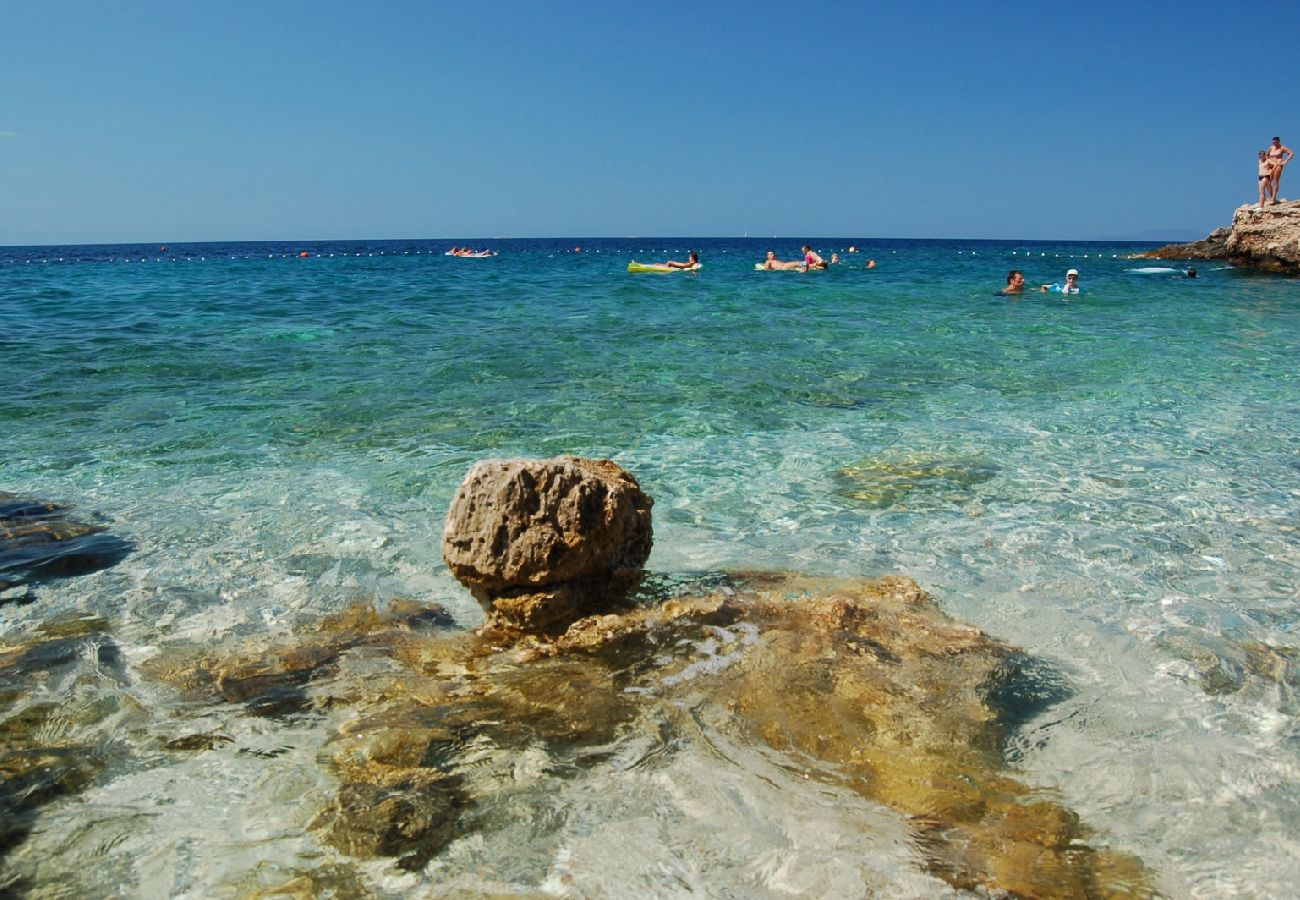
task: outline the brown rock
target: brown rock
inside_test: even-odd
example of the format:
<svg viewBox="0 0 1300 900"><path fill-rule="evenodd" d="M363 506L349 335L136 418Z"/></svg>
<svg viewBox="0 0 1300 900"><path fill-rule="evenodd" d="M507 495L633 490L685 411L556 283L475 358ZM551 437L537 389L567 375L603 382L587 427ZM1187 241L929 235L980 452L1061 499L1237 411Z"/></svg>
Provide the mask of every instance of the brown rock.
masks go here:
<svg viewBox="0 0 1300 900"><path fill-rule="evenodd" d="M476 464L466 475L449 509L443 536L443 556L456 578L466 585L489 613L490 624L507 625L522 631L552 630L616 598L637 582L652 545L651 498L642 491L634 477L612 461L559 457L547 460L487 460Z"/></svg>
<svg viewBox="0 0 1300 900"><path fill-rule="evenodd" d="M1188 243L1167 245L1163 247L1137 255L1140 258L1169 259L1223 259L1226 254L1226 244L1231 229L1225 227L1217 229L1203 240Z"/></svg>
<svg viewBox="0 0 1300 900"><path fill-rule="evenodd" d="M1259 209L1249 206L1240 207L1234 215L1231 232L1226 243L1226 259L1234 265L1291 275L1300 274L1300 201L1291 201Z"/></svg>
<svg viewBox="0 0 1300 900"><path fill-rule="evenodd" d="M1261 208L1251 205L1242 206L1235 211L1231 228L1219 228L1201 242L1170 245L1138 255L1142 258L1175 259L1222 259L1235 266L1290 275L1300 275L1300 201L1288 201Z"/></svg>

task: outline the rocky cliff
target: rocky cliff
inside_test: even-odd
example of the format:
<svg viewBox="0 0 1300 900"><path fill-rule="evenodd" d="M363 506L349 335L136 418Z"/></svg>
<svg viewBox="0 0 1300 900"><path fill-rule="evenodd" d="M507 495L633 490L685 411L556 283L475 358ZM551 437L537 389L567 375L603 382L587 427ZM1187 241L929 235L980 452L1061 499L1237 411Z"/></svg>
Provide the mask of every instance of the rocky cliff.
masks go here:
<svg viewBox="0 0 1300 900"><path fill-rule="evenodd" d="M1300 275L1300 201L1287 201L1261 208L1248 204L1236 209L1231 227L1217 229L1204 240L1185 244L1170 245L1142 254L1143 258L1174 259L1221 259L1239 267L1291 275Z"/></svg>

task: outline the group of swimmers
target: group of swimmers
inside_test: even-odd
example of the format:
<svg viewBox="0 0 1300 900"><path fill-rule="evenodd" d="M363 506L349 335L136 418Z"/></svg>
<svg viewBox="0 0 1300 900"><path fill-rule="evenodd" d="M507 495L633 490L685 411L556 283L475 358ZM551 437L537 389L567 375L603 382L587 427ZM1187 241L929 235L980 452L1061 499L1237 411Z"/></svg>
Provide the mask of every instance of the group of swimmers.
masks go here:
<svg viewBox="0 0 1300 900"><path fill-rule="evenodd" d="M444 255L457 256L471 256L475 257L496 256L495 252L490 250L478 250L468 247L458 247L454 246Z"/></svg>
<svg viewBox="0 0 1300 900"><path fill-rule="evenodd" d="M803 245L802 250L804 256L802 260L784 261L777 259L774 250L767 251L766 260L755 268L771 270L798 270L806 272L812 270L823 270L832 265L842 264L838 253L832 253L829 262L808 245ZM668 260L657 264L671 269L694 269L700 266L698 253L691 252L686 261ZM877 262L873 259L869 259L865 268L875 268ZM856 247L850 247L848 252L857 253Z"/></svg>
<svg viewBox="0 0 1300 900"><path fill-rule="evenodd" d="M1274 136L1270 146L1258 152L1259 164L1258 174L1259 196L1259 207L1278 203L1280 194L1280 179L1284 166L1294 157L1294 153L1288 148L1282 145L1279 137Z"/></svg>
<svg viewBox="0 0 1300 900"><path fill-rule="evenodd" d="M801 250L804 255L802 260L783 261L778 259L772 250L767 251L765 262L759 264L758 268L770 270L800 270L806 272L812 270L823 270L832 265L842 265L838 252L832 252L829 262L808 245L804 245ZM865 268L875 268L876 264L875 259L869 259ZM856 247L850 247L848 253L857 253Z"/></svg>
<svg viewBox="0 0 1300 900"><path fill-rule="evenodd" d="M1042 284L1039 289L1040 292L1055 292L1069 295L1081 293L1078 269L1071 268L1067 271L1064 283ZM1025 279L1022 270L1009 270L1006 285L999 293L1003 295L1012 295L1024 293Z"/></svg>
<svg viewBox="0 0 1300 900"><path fill-rule="evenodd" d="M1066 274L1064 283L1042 284L1039 289L1040 292L1054 292L1070 295L1076 295L1081 293L1082 289L1079 283L1079 271L1074 268L1069 268ZM1008 272L1006 280L1006 286L997 293L1001 295L1016 295L1024 293L1025 287L1025 279L1022 271L1013 269ZM1188 268L1183 274L1185 278L1193 279L1197 278L1197 271L1193 268ZM1152 271L1175 272L1172 268Z"/></svg>

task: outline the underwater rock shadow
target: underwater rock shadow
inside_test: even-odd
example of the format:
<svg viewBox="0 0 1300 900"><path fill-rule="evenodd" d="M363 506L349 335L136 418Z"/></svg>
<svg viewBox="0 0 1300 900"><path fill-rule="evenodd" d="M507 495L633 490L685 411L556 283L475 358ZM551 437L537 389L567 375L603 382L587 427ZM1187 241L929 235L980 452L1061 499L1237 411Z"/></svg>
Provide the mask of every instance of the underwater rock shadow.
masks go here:
<svg viewBox="0 0 1300 900"><path fill-rule="evenodd" d="M0 492L0 591L96 572L116 565L135 549L132 543L109 533L106 525L78 521L69 515L69 506L25 499L5 492ZM13 602L28 603L36 599L30 590L19 597L0 597L0 605Z"/></svg>

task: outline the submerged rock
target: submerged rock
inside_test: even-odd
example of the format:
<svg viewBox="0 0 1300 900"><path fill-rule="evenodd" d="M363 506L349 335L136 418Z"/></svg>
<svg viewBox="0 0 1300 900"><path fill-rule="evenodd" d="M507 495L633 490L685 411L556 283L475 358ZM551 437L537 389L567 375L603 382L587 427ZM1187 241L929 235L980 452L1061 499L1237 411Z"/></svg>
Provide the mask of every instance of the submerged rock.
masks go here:
<svg viewBox="0 0 1300 900"><path fill-rule="evenodd" d="M76 521L69 516L69 507L24 499L12 494L0 492L0 591L55 578L86 574L114 565L130 553L131 545L120 538L106 533L107 526ZM23 596L12 598L21 602L31 598ZM7 597L9 593L0 593L0 597Z"/></svg>
<svg viewBox="0 0 1300 900"><path fill-rule="evenodd" d="M609 460L560 457L546 460L488 460L475 464L463 480L448 511L443 538L443 555L453 575L469 588L488 614L489 624L505 633L554 632L585 613L621 600L637 583L652 546L651 501L631 474Z"/></svg>
<svg viewBox="0 0 1300 900"><path fill-rule="evenodd" d="M1267 694L1283 713L1294 715L1300 712L1300 652L1293 648L1268 644L1252 639L1245 639L1228 634L1216 636L1190 629L1172 631L1158 636L1156 646L1187 664L1189 677L1194 677L1203 691L1210 695L1228 695L1244 691L1254 696Z"/></svg>
<svg viewBox="0 0 1300 900"><path fill-rule="evenodd" d="M1235 211L1231 227L1218 229L1203 241L1171 245L1141 254L1142 258L1177 259L1222 259L1235 266L1290 275L1300 275L1300 201L1287 201L1260 208L1254 205L1243 205Z"/></svg>
<svg viewBox="0 0 1300 900"><path fill-rule="evenodd" d="M453 621L441 607L396 599L382 612L367 603L358 603L307 628L301 640L278 647L267 642L229 652L189 646L161 648L161 652L140 664L141 673L176 686L187 702L240 703L252 715L274 717L324 708L334 702L327 687L344 656L351 652L393 653L410 634L442 631ZM180 749L187 749L186 736L168 742Z"/></svg>
<svg viewBox="0 0 1300 900"><path fill-rule="evenodd" d="M293 646L222 658L211 652L193 674L241 672L253 657L302 665L296 683L342 718L324 758L341 785L311 825L321 841L349 858L391 858L400 869L418 870L457 840L524 826L533 844L558 840L562 810L537 811L538 796L563 797L559 779L617 779L626 771L627 735L654 735L651 755L669 755L690 742L762 744L788 759L791 770L846 788L902 814L933 874L962 889L1019 896L1107 897L1152 895L1151 878L1136 858L1090 845L1088 829L1058 801L1010 776L1001 751L1010 716L1001 702L1024 676L1017 651L945 615L915 583L901 576L870 581L816 579L784 574L747 573L705 581L705 590L655 605L584 617L558 633L526 635L504 649L490 636L403 628L384 616L348 615ZM345 662L353 654L387 654L393 669L348 677Z"/></svg>
<svg viewBox="0 0 1300 900"><path fill-rule="evenodd" d="M929 459L867 459L841 468L835 475L845 485L848 496L875 508L887 508L901 502L915 491L924 491L957 501L966 500L973 486L990 480L998 474L995 466L977 461Z"/></svg>
<svg viewBox="0 0 1300 900"><path fill-rule="evenodd" d="M27 837L41 807L61 797L78 793L93 784L110 763L129 754L116 732L120 726L139 719L142 710L128 694L104 689L115 681L125 680L118 648L104 632L108 624L98 617L77 616L54 620L43 625L31 639L20 643L0 643L0 857ZM57 691L59 702L48 700Z"/></svg>

